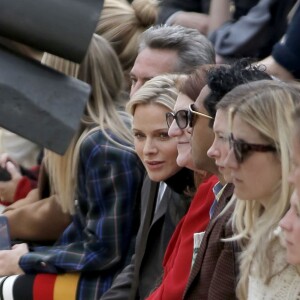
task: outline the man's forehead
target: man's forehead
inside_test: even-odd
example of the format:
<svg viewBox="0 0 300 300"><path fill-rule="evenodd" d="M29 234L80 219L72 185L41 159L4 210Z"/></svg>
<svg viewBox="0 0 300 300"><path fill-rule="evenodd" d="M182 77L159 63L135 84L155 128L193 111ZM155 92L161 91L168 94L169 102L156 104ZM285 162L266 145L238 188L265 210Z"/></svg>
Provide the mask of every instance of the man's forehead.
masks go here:
<svg viewBox="0 0 300 300"><path fill-rule="evenodd" d="M209 95L210 91L209 87L206 84L202 89L200 93L195 102L195 106L198 108L203 107L203 105L205 98Z"/></svg>
<svg viewBox="0 0 300 300"><path fill-rule="evenodd" d="M143 73L149 73L149 77L153 77L162 74L162 73L173 72L177 61L177 54L174 50L166 49L156 49L144 48L138 55L135 62L132 70L133 74L138 67L143 67Z"/></svg>

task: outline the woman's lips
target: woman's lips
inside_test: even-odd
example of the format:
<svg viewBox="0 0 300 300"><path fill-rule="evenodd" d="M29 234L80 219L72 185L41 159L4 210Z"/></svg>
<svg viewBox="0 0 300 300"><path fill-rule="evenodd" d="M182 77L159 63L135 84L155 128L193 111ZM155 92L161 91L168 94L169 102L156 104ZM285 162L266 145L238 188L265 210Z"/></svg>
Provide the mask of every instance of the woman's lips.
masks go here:
<svg viewBox="0 0 300 300"><path fill-rule="evenodd" d="M243 181L239 179L233 176L232 175L232 180L234 184L237 184L242 182Z"/></svg>
<svg viewBox="0 0 300 300"><path fill-rule="evenodd" d="M162 161L147 161L144 163L148 166L146 167L151 170L155 170L161 168L164 162Z"/></svg>
<svg viewBox="0 0 300 300"><path fill-rule="evenodd" d="M188 142L178 142L177 145L177 149L181 149L185 151L186 149L190 149L191 147L190 143Z"/></svg>
<svg viewBox="0 0 300 300"><path fill-rule="evenodd" d="M176 144L180 145L184 145L188 144L189 146L190 142L188 141L180 142L180 141Z"/></svg>
<svg viewBox="0 0 300 300"><path fill-rule="evenodd" d="M294 244L292 243L286 239L284 239L285 245L286 246L291 246Z"/></svg>
<svg viewBox="0 0 300 300"><path fill-rule="evenodd" d="M224 170L224 166L217 165L218 169L220 170Z"/></svg>

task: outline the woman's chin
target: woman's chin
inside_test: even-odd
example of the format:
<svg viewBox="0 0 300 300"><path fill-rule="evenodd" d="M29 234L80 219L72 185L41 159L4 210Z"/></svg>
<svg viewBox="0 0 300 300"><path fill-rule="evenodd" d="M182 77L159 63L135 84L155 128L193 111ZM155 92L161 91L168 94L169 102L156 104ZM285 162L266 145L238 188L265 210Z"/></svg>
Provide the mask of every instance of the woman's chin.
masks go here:
<svg viewBox="0 0 300 300"><path fill-rule="evenodd" d="M183 157L179 155L176 160L177 165L180 167L185 167L189 168L193 165L192 161L189 161L186 157L186 156Z"/></svg>

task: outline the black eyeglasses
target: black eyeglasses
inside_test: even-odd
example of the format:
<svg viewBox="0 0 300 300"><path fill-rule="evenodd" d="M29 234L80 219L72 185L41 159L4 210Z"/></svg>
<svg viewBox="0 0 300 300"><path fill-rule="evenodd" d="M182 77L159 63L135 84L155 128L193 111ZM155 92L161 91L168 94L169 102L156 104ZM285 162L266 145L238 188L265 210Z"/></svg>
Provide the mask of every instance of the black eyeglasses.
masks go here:
<svg viewBox="0 0 300 300"><path fill-rule="evenodd" d="M193 115L194 114L211 119L213 119L211 116L195 111L194 106L195 105L191 104L190 103L189 110L180 110L175 113L171 112L166 113L166 119L168 127L170 127L174 119L175 119L177 125L180 129L184 129L188 126L193 127L194 120Z"/></svg>
<svg viewBox="0 0 300 300"><path fill-rule="evenodd" d="M184 129L188 126L189 122L188 110L180 110L175 113L171 112L166 113L166 119L168 127L170 127L174 119L175 119L177 125L180 129Z"/></svg>
<svg viewBox="0 0 300 300"><path fill-rule="evenodd" d="M232 132L229 138L230 149L231 148L233 148L234 154L236 159L239 164L243 162L249 154L251 152L276 152L276 148L272 145L270 145L252 144L240 141L234 139Z"/></svg>

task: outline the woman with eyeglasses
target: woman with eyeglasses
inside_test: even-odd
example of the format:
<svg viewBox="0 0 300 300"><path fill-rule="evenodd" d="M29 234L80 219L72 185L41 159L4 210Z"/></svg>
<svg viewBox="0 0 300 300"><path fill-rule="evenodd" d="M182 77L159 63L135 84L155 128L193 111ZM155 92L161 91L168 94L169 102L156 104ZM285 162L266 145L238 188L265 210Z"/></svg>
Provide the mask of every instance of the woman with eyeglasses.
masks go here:
<svg viewBox="0 0 300 300"><path fill-rule="evenodd" d="M187 213L178 225L169 243L164 259L164 270L163 279L161 283L153 293L147 298L148 300L167 299L177 300L182 299L185 288L191 269L193 259L196 254L205 230L209 222L210 218L209 212L215 196L213 192L213 188L218 181L217 177L210 174L205 170L198 170L195 166L192 160L190 140L191 136L191 126L193 122L197 117L198 112L192 113L189 107L195 102L207 80L206 73L208 66L202 66L186 78L178 82L179 92L173 112L166 112L166 117L169 128L169 136L177 139L177 148L178 152L177 159L177 164L182 167L186 167L194 171L197 189ZM202 152L211 164L215 162L208 158L206 154L207 149ZM204 117L210 120L214 118L200 113L200 117ZM209 140L205 135L203 138Z"/></svg>
<svg viewBox="0 0 300 300"><path fill-rule="evenodd" d="M234 194L237 200L233 216L233 222L236 233L232 239L238 241L242 250L240 257L240 276L237 287L237 295L239 299L259 300L264 299L298 299L300 291L300 278L294 267L288 264L285 259L285 251L274 231L277 227L280 220L288 209L292 188L288 181L288 175L291 169L290 154L290 142L291 114L295 107L300 101L300 88L287 83L277 81L263 80L242 85L229 92L221 101L222 105L230 107L229 111L231 136L230 141L230 150L225 165L230 168L232 180L235 186Z"/></svg>
<svg viewBox="0 0 300 300"><path fill-rule="evenodd" d="M178 143L177 146L178 151L177 162L178 166L186 167L195 170L191 155L191 148L190 144L191 130L193 123L197 116L203 117L213 121L211 116L197 112L193 106L202 89L206 85L207 79L207 71L214 66L206 65L202 66L184 80L178 83L179 92L173 112L166 113L166 118L169 129L169 135L177 138ZM196 174L200 175L198 179L199 184L207 172L202 170L197 170Z"/></svg>

